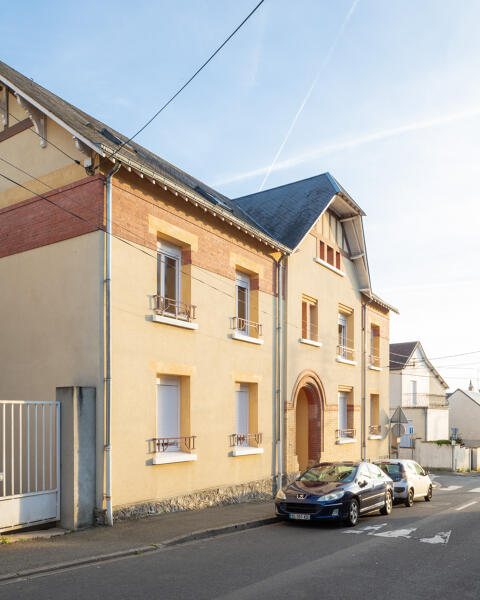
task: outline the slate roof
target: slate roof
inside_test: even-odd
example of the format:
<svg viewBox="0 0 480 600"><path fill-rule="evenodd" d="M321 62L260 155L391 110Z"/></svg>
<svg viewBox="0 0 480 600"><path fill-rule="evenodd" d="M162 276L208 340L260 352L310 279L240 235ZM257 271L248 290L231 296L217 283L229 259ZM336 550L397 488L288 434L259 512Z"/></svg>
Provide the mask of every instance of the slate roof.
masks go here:
<svg viewBox="0 0 480 600"><path fill-rule="evenodd" d="M400 370L404 368L410 357L413 353L415 349L420 342L418 341L409 342L395 343L390 344L390 370Z"/></svg>
<svg viewBox="0 0 480 600"><path fill-rule="evenodd" d="M64 123L72 130L97 147L100 154L108 155L114 153L128 138L99 120L79 109L7 65L0 61L0 77L2 76L15 88L23 95L37 102L45 109ZM151 173L188 188L210 203L221 207L222 202L231 214L253 228L259 229L255 222L227 197L176 167L133 141L121 148L115 156L121 161L125 161L133 167L142 168Z"/></svg>
<svg viewBox="0 0 480 600"><path fill-rule="evenodd" d="M324 173L313 177L274 188L237 198L233 200L255 223L280 242L291 249L295 249L336 194L348 195L329 173ZM360 208L349 198L357 210L359 215L363 213Z"/></svg>

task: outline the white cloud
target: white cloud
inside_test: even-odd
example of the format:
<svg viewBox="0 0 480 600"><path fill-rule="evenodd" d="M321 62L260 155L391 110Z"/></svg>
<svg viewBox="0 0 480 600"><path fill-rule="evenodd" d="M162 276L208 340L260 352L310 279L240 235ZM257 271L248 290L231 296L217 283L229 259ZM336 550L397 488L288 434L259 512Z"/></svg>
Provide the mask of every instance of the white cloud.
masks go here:
<svg viewBox="0 0 480 600"><path fill-rule="evenodd" d="M374 143L382 140L416 131L433 128L448 124L457 121L464 120L480 116L480 108L468 108L432 118L427 118L400 126L382 130L363 135L347 140L334 142L313 148L307 152L292 158L280 162L273 166L272 171L279 171L289 169L311 161L325 155L342 150L352 149L362 145ZM254 177L264 175L269 172L270 166L263 167L225 178L214 183L213 186L219 186L241 181Z"/></svg>

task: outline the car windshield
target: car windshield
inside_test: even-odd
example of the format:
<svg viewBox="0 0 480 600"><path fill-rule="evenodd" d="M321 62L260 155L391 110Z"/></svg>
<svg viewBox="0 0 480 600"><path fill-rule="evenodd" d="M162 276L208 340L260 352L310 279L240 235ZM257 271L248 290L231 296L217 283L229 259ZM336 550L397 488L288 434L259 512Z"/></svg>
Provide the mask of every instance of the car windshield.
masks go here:
<svg viewBox="0 0 480 600"><path fill-rule="evenodd" d="M390 476L392 480L397 481L403 478L403 468L401 464L397 463L376 463L386 474Z"/></svg>
<svg viewBox="0 0 480 600"><path fill-rule="evenodd" d="M355 465L333 464L328 465L322 465L310 468L299 477L299 481L312 482L352 482L357 468Z"/></svg>

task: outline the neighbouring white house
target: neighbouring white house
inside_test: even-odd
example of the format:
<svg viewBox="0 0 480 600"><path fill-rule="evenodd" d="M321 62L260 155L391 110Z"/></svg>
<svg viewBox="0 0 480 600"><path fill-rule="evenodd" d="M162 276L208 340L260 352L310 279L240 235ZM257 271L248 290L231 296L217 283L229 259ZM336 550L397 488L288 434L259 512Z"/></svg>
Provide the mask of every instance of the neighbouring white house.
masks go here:
<svg viewBox="0 0 480 600"><path fill-rule="evenodd" d="M422 346L419 341L390 344L390 410L391 416L397 408L401 407L409 421L406 435L401 438L400 447L411 447L415 438L425 441L432 441L450 438L449 409L446 393L448 385L428 359ZM413 427L413 434L409 434Z"/></svg>
<svg viewBox="0 0 480 600"><path fill-rule="evenodd" d="M456 389L448 398L450 409L450 427L458 429L458 435L462 440L466 446L473 447L480 446L480 393L475 391L471 382L468 390Z"/></svg>

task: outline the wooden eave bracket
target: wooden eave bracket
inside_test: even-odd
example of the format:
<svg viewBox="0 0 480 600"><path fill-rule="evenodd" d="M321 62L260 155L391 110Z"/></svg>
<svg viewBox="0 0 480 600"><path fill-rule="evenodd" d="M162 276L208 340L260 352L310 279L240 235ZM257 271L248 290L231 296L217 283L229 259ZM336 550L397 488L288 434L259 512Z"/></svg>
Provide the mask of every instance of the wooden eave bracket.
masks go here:
<svg viewBox="0 0 480 600"><path fill-rule="evenodd" d="M8 128L8 89L4 83L0 82L0 112L1 122L4 128Z"/></svg>
<svg viewBox="0 0 480 600"><path fill-rule="evenodd" d="M75 136L73 136L74 143L76 148L83 154L87 157L83 163L84 168L91 168L93 165L93 157L94 153L93 150L78 138Z"/></svg>
<svg viewBox="0 0 480 600"><path fill-rule="evenodd" d="M43 149L47 146L46 129L47 119L46 115L39 110L17 93L17 100L20 106L26 111L32 122L34 126L35 131L41 137L40 145Z"/></svg>

